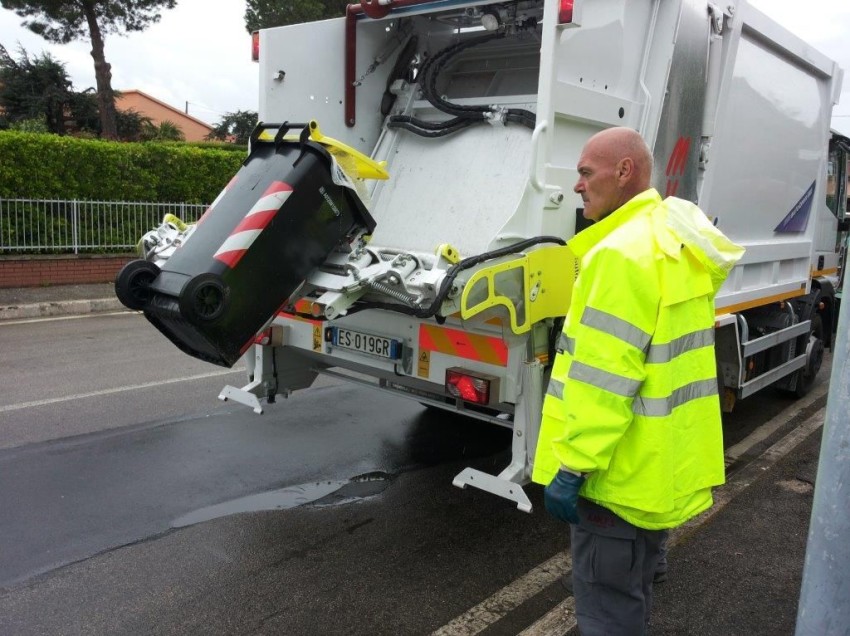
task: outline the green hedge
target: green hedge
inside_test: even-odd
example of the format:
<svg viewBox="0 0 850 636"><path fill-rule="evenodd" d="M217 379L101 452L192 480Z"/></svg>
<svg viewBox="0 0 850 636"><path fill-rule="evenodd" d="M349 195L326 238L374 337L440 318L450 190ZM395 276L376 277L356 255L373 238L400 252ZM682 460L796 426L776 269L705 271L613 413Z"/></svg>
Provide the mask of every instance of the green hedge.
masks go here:
<svg viewBox="0 0 850 636"><path fill-rule="evenodd" d="M196 145L151 142L131 143L81 139L48 134L0 131L0 198L67 199L201 203L210 203L238 170L247 153L213 147L201 148Z"/></svg>

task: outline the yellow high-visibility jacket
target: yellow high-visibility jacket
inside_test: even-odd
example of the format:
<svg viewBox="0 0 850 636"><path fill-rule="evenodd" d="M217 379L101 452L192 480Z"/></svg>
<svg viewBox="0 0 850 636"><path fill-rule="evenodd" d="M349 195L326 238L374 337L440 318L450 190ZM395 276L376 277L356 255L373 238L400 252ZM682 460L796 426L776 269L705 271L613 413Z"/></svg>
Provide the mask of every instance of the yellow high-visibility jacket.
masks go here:
<svg viewBox="0 0 850 636"><path fill-rule="evenodd" d="M714 343L714 295L744 250L727 239L695 204L671 197L663 201L655 189L645 191L568 242L580 265L545 399L532 479L547 485L562 466L589 475L580 493L638 527L657 529L676 527L712 505L711 487L724 483L724 462Z"/></svg>

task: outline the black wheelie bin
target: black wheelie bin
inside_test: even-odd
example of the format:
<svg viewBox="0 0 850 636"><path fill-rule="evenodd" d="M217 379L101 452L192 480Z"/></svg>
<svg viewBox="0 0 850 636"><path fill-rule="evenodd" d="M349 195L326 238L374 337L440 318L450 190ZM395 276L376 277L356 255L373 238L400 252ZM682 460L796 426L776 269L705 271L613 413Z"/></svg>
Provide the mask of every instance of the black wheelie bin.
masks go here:
<svg viewBox="0 0 850 636"><path fill-rule="evenodd" d="M363 230L373 232L375 223L353 188L336 183L331 172L337 167L324 146L310 139L311 124L280 125L271 142L255 131L250 154L239 171L199 221L193 233L160 268L146 260L130 261L116 278L116 294L129 308L143 311L147 319L179 348L193 357L230 368L253 343L256 334L298 290L312 270L323 262L333 249ZM294 127L304 127L299 137L290 137L285 134Z"/></svg>

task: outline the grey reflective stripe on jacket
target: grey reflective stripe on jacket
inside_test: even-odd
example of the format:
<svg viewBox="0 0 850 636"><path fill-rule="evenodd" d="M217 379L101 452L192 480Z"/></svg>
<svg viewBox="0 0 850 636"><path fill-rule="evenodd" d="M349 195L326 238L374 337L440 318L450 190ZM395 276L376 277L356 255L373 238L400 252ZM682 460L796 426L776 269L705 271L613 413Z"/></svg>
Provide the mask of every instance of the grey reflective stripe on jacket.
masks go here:
<svg viewBox="0 0 850 636"><path fill-rule="evenodd" d="M650 398L639 396L634 400L632 409L635 414L653 417L665 417L671 414L674 408L681 406L694 399L713 396L718 394L717 379L712 379L693 382L677 389L669 396L661 398Z"/></svg>
<svg viewBox="0 0 850 636"><path fill-rule="evenodd" d="M559 353L568 353L572 356L574 355L575 347L575 339L568 337L563 331L560 332L556 348Z"/></svg>
<svg viewBox="0 0 850 636"><path fill-rule="evenodd" d="M673 409L693 399L717 394L716 379L694 382L676 390L666 398L647 398L637 396L643 381L612 373L586 364L573 359L567 375L570 379L583 382L601 390L629 398L636 398L633 404L633 412L638 415L661 417L669 415ZM585 307L580 323L610 335L646 353L646 363L664 364L687 352L714 345L714 327L691 332L664 344L651 344L652 335L614 315L591 307ZM575 356L575 340L561 331L556 348L562 353L566 352L571 356ZM563 401L565 384L551 378L546 393Z"/></svg>
<svg viewBox="0 0 850 636"><path fill-rule="evenodd" d="M667 363L678 356L690 351L713 345L714 343L714 327L707 329L696 331L677 338L666 344L652 344L649 348L646 359L646 363Z"/></svg>
<svg viewBox="0 0 850 636"><path fill-rule="evenodd" d="M624 320L614 315L588 306L583 311L580 323L611 335L636 348L645 352L650 343L652 335Z"/></svg>
<svg viewBox="0 0 850 636"><path fill-rule="evenodd" d="M568 377L573 380L580 381L605 391L629 398L637 395L643 381L630 378L599 369L577 361L573 359L568 372Z"/></svg>

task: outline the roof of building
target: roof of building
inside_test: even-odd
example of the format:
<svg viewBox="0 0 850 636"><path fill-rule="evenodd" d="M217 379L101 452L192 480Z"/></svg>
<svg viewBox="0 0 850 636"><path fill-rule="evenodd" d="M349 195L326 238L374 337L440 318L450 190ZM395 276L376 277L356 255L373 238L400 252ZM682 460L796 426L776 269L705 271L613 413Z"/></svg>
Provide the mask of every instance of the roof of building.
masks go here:
<svg viewBox="0 0 850 636"><path fill-rule="evenodd" d="M138 89L128 89L126 90L120 90L119 92L121 96L137 95L173 112L177 116L190 120L200 125L205 127L211 131L214 128L209 124L181 110Z"/></svg>

